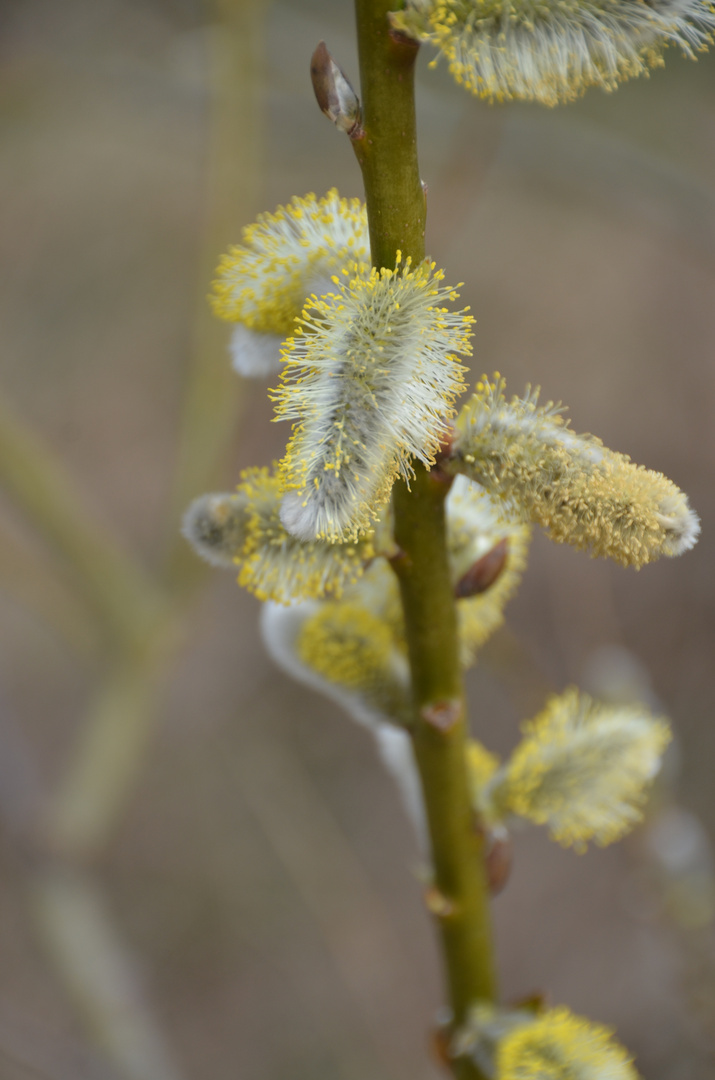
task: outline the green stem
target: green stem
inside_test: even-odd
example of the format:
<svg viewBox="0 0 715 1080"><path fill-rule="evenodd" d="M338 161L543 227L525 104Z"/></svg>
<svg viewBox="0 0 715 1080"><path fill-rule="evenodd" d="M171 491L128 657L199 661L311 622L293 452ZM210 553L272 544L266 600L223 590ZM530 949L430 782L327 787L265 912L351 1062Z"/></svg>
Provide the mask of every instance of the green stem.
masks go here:
<svg viewBox="0 0 715 1080"><path fill-rule="evenodd" d="M470 801L466 762L466 720L455 608L447 558L444 506L447 486L418 466L410 489L398 482L394 490L395 538L403 554L394 563L400 584L412 674L415 713L413 740L430 833L434 873L433 908L440 934L454 1026L462 1023L475 1000L493 1000L496 994L483 841L475 824ZM363 172L374 266L393 267L397 251L417 262L423 259L426 206L418 168L414 95L414 67L417 45L390 35L388 16L395 0L356 0L364 133L352 141ZM472 1063L463 1058L453 1064L459 1080L471 1080L482 1075Z"/></svg>

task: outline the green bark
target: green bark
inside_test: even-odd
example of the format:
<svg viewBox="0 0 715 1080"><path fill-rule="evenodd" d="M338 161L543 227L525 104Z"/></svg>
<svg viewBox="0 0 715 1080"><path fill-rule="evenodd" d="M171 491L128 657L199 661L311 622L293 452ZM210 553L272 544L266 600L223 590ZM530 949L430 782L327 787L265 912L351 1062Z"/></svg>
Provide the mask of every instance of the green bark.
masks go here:
<svg viewBox="0 0 715 1080"><path fill-rule="evenodd" d="M400 481L394 490L395 538L401 552L393 564L399 580L409 649L415 707L413 745L422 784L432 850L434 885L428 905L435 917L441 941L453 1025L464 1022L470 1006L477 1000L493 1000L496 993L492 951L488 890L482 837L471 809L466 764L466 715L457 634L456 612L447 559L444 506L448 485L416 464L416 475L409 488ZM362 133L352 141L364 178L373 262L376 267L394 267L398 250L416 263L423 259L426 207L418 166L414 96L414 66L419 46L390 33L388 14L395 0L356 0L361 81ZM463 1059L453 1064L459 1080L474 1080L481 1075L472 1063Z"/></svg>

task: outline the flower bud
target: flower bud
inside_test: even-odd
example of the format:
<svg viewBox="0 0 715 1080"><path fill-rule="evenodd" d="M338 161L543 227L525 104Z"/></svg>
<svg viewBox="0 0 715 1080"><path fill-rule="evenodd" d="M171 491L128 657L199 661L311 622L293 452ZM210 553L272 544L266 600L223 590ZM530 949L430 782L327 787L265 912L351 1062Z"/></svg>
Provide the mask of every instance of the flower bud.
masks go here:
<svg viewBox="0 0 715 1080"><path fill-rule="evenodd" d="M446 501L448 544L453 583L458 600L457 605L462 661L467 666L473 663L478 650L503 622L505 606L517 587L526 563L531 528L505 512L504 505L486 493L482 487L459 474L455 479Z"/></svg>

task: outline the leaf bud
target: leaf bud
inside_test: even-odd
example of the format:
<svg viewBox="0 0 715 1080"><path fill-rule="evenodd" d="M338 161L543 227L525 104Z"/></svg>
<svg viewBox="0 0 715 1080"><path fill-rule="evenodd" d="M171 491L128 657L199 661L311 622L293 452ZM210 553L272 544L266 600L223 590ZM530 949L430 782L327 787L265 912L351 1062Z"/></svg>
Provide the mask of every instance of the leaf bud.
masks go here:
<svg viewBox="0 0 715 1080"><path fill-rule="evenodd" d="M505 568L508 555L508 541L506 536L480 558L476 560L457 582L454 592L457 599L463 599L475 596L484 592L495 582Z"/></svg>
<svg viewBox="0 0 715 1080"><path fill-rule="evenodd" d="M505 887L510 877L513 858L513 851L511 837L505 826L498 824L488 829L485 838L485 860L488 884L491 895L498 895Z"/></svg>
<svg viewBox="0 0 715 1080"><path fill-rule="evenodd" d="M313 88L320 109L339 129L354 138L360 131L361 110L359 100L349 81L329 53L324 41L320 41L313 54L310 69Z"/></svg>

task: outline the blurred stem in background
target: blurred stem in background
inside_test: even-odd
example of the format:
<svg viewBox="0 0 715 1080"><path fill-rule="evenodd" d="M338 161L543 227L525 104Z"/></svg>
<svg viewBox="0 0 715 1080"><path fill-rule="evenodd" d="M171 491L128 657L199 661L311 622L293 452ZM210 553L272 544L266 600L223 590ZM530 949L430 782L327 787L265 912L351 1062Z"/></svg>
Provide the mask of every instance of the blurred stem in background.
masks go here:
<svg viewBox="0 0 715 1080"><path fill-rule="evenodd" d="M208 128L206 200L198 266L198 283L193 346L188 373L169 532L170 544L168 575L169 585L185 587L196 582L205 569L179 534L176 524L195 495L224 483L228 447L235 427L239 382L227 362L225 325L215 318L205 298L216 268L217 254L239 239L241 225L251 218L258 197L261 153L260 137L261 125L260 86L263 67L262 34L264 0L209 0L215 15L209 44L212 93Z"/></svg>
<svg viewBox="0 0 715 1080"><path fill-rule="evenodd" d="M188 602L202 568L178 535L179 514L195 493L216 484L235 423L237 381L226 362L225 331L210 315L205 298L218 252L237 237L241 222L251 218L258 189L263 0L213 0L206 43L209 89L206 198L203 213L194 335L178 449L174 498L166 531L172 540L166 581L157 581L97 524L52 453L7 405L0 406L0 485L70 572L76 589L98 628L105 656L105 672L91 700L79 737L55 795L30 796L6 785L0 808L22 848L30 851L27 879L32 911L58 975L93 1041L122 1076L135 1080L178 1080L180 1073L147 1004L96 881L82 863L102 850L120 819L147 756L157 722L161 683L167 664L181 642ZM23 558L23 581L32 584L32 556ZM75 616L67 626L69 640L79 640Z"/></svg>

